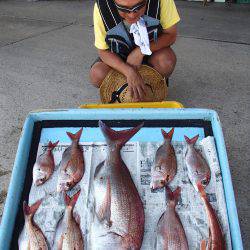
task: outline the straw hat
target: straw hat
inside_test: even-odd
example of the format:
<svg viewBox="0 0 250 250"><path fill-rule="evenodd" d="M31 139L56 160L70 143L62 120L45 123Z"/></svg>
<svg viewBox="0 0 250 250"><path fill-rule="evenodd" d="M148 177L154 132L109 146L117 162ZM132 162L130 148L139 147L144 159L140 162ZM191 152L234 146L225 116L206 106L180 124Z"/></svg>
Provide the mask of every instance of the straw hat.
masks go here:
<svg viewBox="0 0 250 250"><path fill-rule="evenodd" d="M103 81L100 87L100 96L102 103L127 102L134 102L129 94L126 81L126 77L117 71L112 68ZM142 65L138 71L142 77L146 86L146 96L144 102L150 102L165 101L167 94L167 87L165 79L161 75L161 74L151 67L146 65Z"/></svg>

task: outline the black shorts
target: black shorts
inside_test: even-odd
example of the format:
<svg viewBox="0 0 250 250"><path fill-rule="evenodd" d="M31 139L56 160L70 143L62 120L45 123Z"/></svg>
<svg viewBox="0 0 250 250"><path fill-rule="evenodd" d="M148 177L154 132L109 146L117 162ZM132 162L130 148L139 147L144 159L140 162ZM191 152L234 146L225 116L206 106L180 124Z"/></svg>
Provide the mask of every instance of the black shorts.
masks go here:
<svg viewBox="0 0 250 250"><path fill-rule="evenodd" d="M145 55L143 59L143 60L142 64L147 65L152 67L148 61L150 56L146 55ZM93 65L98 62L102 62L102 61L100 57L97 57L95 61L93 63L92 62L91 69ZM168 87L169 85L169 80L170 79L166 78L166 83Z"/></svg>

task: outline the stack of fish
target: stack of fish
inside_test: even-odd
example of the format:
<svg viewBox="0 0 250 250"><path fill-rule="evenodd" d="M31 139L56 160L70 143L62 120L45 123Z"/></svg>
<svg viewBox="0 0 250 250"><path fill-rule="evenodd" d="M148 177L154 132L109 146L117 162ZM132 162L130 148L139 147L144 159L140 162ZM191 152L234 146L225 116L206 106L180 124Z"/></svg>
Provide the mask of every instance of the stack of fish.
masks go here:
<svg viewBox="0 0 250 250"><path fill-rule="evenodd" d="M106 159L95 167L92 186L94 199L94 216L99 228L103 229L103 233L96 244L94 242L91 249L134 249L141 249L144 233L145 215L142 200L127 167L121 157L120 151L127 141L137 133L143 125L143 123L131 129L118 131L113 130L100 120L99 125L108 145ZM176 188L173 192L168 185L174 178L178 170L175 152L171 142L174 134L174 127L168 133L161 129L164 140L162 144L158 149L155 156L155 162L151 170L151 181L150 185L152 192L158 189L165 188L166 198L166 206L165 211L159 219L156 230L155 249L188 249L188 241L181 221L175 209L181 192L180 186ZM73 143L63 152L58 179L57 191L63 193L66 206L65 212L64 229L57 246L58 249L84 249L84 236L81 230L79 216L73 212L76 203L80 194L80 190L70 197L69 192L83 177L85 170L83 152L79 142L82 132L82 128L75 134L66 132ZM209 237L208 244L205 239L201 243L201 250L209 249L214 250L225 249L225 244L219 221L206 196L205 188L210 182L210 169L202 155L196 150L194 146L199 136L190 139L185 136L187 147L185 158L189 178L196 191L199 192L207 213L209 228ZM30 249L49 249L47 241L42 231L34 221L33 216L43 200L39 200L29 207L24 201L25 226L28 234ZM38 186L43 184L52 176L55 166L52 151L59 141L55 143L49 142L45 152L38 157L33 169L33 183ZM98 233L92 230L93 234Z"/></svg>
<svg viewBox="0 0 250 250"><path fill-rule="evenodd" d="M73 210L80 192L76 194L71 198L65 193L73 188L83 177L85 168L84 163L83 153L79 143L82 132L82 128L75 134L68 132L67 133L72 142L70 146L64 151L60 165L60 173L58 179L58 185L57 190L60 192L64 192L66 207L66 229L63 235L62 235L58 244L58 249L83 249L84 246L83 241L83 237L79 225L79 221L77 222L73 215ZM43 250L48 249L48 244L46 239L38 225L37 226L33 220L33 216L42 201L41 199L30 207L27 206L24 200L25 227L27 229L29 242L28 242L30 249L36 249ZM58 143L58 141L55 143L49 142L45 152L38 157L33 169L33 181L35 185L42 185L51 177L54 171L55 167L54 159L52 151Z"/></svg>

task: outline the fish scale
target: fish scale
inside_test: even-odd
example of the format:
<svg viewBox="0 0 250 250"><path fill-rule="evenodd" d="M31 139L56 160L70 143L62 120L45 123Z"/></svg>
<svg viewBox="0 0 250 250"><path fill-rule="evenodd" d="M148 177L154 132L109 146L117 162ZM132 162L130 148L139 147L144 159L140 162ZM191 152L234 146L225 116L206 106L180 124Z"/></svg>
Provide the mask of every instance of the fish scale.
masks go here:
<svg viewBox="0 0 250 250"><path fill-rule="evenodd" d="M73 210L80 193L80 191L79 191L75 194L74 194L72 198L69 198L67 194L65 192L66 212L65 211L66 219L66 229L64 233L62 235L59 241L58 246L58 250L83 250L84 248L84 244L80 226L75 220L74 216L73 215Z"/></svg>
<svg viewBox="0 0 250 250"><path fill-rule="evenodd" d="M179 217L175 210L175 209L180 192L180 188L177 188L173 193L171 190L167 185L165 188L166 189L167 203L165 212L163 214L160 218L157 225L156 250L169 250L167 249L176 250L188 250L188 245L186 235Z"/></svg>
<svg viewBox="0 0 250 250"><path fill-rule="evenodd" d="M197 184L197 182L201 182L203 186L207 186L209 184L211 176L211 172L209 167L205 159L204 159L199 151L195 149L194 145L198 139L199 135L198 135L190 139L186 136L185 135L185 139L187 143L187 150L185 154L185 162L187 167L188 173L189 178L196 191L198 191Z"/></svg>
<svg viewBox="0 0 250 250"><path fill-rule="evenodd" d="M120 151L123 145L140 129L142 125L128 130L118 131L113 130L100 121L99 125L106 139L108 146L105 164L97 166L94 176L94 194L96 205L96 214L98 214L98 209L106 207L106 210L110 209L110 212L104 213L107 218L98 218L100 223L102 223L104 219L112 222L106 224L110 225L109 232L106 237L111 234L114 236L108 244L111 249L114 244L115 240L119 239L120 243L118 249L140 249L142 242L144 231L144 208L138 192L127 167L121 158ZM106 205L108 195L102 195L98 192L101 190L107 190L108 178L110 179L110 186L111 202L110 206ZM105 237L102 237L103 241L105 241Z"/></svg>
<svg viewBox="0 0 250 250"><path fill-rule="evenodd" d="M52 151L57 145L59 141L52 143L50 140L44 152L39 156L38 157L34 165L33 170L33 182L38 186L43 184L50 178L54 171L55 166L54 157Z"/></svg>
<svg viewBox="0 0 250 250"><path fill-rule="evenodd" d="M71 140L72 141L71 145L67 148L65 150L63 153L62 158L60 165L60 170L58 179L57 190L59 192L63 191L67 191L73 188L82 178L84 174L85 170L84 160L82 147L79 145L79 141L82 133L82 127L77 133L73 134L69 132L67 132L67 134Z"/></svg>
<svg viewBox="0 0 250 250"><path fill-rule="evenodd" d="M47 247L46 239L43 233L39 227L34 223L33 218L34 215L38 209L42 201L43 200L38 200L38 201L33 204L33 205L29 207L26 203L25 201L23 204L23 208L25 219L25 227L27 228L28 234L28 244L30 249L35 250L48 250L48 245Z"/></svg>
<svg viewBox="0 0 250 250"><path fill-rule="evenodd" d="M162 128L161 130L164 140L163 144L158 148L155 157L154 165L152 166L151 173L151 181L150 186L152 190L158 189L163 187L173 180L176 174L177 170L177 163L176 158L175 151L171 143L174 131L173 127L167 134Z"/></svg>

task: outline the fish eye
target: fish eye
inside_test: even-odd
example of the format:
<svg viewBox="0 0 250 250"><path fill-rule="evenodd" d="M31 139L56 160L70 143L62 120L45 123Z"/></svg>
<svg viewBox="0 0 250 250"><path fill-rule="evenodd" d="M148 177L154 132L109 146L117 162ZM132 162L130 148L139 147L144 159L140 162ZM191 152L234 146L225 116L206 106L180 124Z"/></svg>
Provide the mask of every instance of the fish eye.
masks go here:
<svg viewBox="0 0 250 250"><path fill-rule="evenodd" d="M205 179L204 178L201 182L202 185L206 185L207 184L207 180Z"/></svg>
<svg viewBox="0 0 250 250"><path fill-rule="evenodd" d="M156 169L157 170L161 170L161 166L160 165L156 166L155 170Z"/></svg>
<svg viewBox="0 0 250 250"><path fill-rule="evenodd" d="M105 178L102 176L101 175L100 180L103 180Z"/></svg>
<svg viewBox="0 0 250 250"><path fill-rule="evenodd" d="M165 181L163 180L161 180L160 183L161 185L165 185Z"/></svg>

